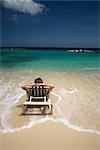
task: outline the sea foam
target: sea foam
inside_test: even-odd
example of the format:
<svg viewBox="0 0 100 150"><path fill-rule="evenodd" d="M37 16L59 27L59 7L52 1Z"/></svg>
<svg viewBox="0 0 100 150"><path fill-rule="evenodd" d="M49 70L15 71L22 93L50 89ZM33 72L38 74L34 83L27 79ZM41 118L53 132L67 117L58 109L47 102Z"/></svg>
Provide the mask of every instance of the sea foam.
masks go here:
<svg viewBox="0 0 100 150"><path fill-rule="evenodd" d="M28 77L27 72L27 71L23 73L24 72L19 71L17 72L10 72L6 74L4 73L0 81L1 82L0 87L1 92L0 103L0 132L7 133L5 132L10 132L19 131L26 128L29 128L39 123L46 122L44 121L50 120L57 123L61 122L66 126L73 129L78 131L89 132L93 133L100 134L100 103L99 98L100 100L99 92L100 88L98 83L100 78L98 73L90 73L84 74L82 73L78 75L78 73L71 74L70 72L69 74L63 73L56 73L56 81L55 79L54 81L55 73L47 73L49 74L30 72ZM55 101L53 104L53 112L52 116L46 115L48 116L33 116L31 115L28 121L28 122L23 123L23 125L19 127L13 127L10 121L9 120L11 116L12 108L17 106L17 104L23 95L25 95L25 91L23 91L20 87L26 82L30 83L29 82L38 75L40 75L46 80L50 80L55 85L55 89L51 92L51 100L53 96ZM21 118L18 113L17 117ZM58 82L60 86L56 86L58 85ZM26 79L27 76L27 81Z"/></svg>

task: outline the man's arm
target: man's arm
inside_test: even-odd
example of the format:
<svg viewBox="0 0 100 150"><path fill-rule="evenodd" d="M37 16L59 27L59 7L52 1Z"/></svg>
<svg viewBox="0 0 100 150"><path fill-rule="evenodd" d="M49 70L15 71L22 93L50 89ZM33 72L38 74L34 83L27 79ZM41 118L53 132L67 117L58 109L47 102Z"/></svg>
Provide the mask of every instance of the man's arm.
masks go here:
<svg viewBox="0 0 100 150"><path fill-rule="evenodd" d="M28 89L31 85L32 87L32 84L28 85L25 85L21 86L22 89L27 90L27 87Z"/></svg>
<svg viewBox="0 0 100 150"><path fill-rule="evenodd" d="M54 87L55 86L49 86L51 85L47 86L50 88L50 92Z"/></svg>

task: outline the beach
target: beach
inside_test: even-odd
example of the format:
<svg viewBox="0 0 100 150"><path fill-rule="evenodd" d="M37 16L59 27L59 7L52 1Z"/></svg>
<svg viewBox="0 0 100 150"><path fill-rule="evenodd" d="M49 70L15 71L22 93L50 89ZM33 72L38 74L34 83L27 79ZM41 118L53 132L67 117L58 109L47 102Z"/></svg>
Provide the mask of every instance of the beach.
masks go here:
<svg viewBox="0 0 100 150"><path fill-rule="evenodd" d="M99 108L100 104L99 99L100 99L99 90L99 81L100 79L99 72L92 71L76 72L58 72L44 71L40 72L30 71L23 71L20 70L16 71L12 71L8 72L2 71L1 89L5 88L4 89L1 94L0 111L0 118L1 124L0 128L1 132L13 132L17 130L22 130L20 129L31 127L36 124L39 123L49 120L52 120L58 122L62 122L66 126L70 128L72 128L79 131L83 131L94 132L98 134L100 133L100 121ZM22 109L18 106L20 105L27 100L26 93L21 87L24 84L32 83L31 82L34 78L39 76L42 77L44 81L44 83L54 85L54 89L51 91L50 98L53 105L53 114L48 116L44 115L44 116L40 115L40 116L31 115L25 116L26 117L21 116ZM7 94L4 93L7 92ZM56 81L55 79L56 76Z"/></svg>
<svg viewBox="0 0 100 150"><path fill-rule="evenodd" d="M75 1L73 0L0 0L0 76L0 150L100 150L100 40L99 42L100 35L99 16L100 4L99 0L82 0ZM38 83L42 83L42 85L33 85ZM52 91L50 87L53 87ZM34 107L33 103L34 100Z"/></svg>
<svg viewBox="0 0 100 150"><path fill-rule="evenodd" d="M2 91L0 97L0 146L1 150L19 150L24 149L33 150L66 150L64 149L73 150L77 149L80 150L96 150L100 149L99 141L100 139L100 93L99 95L100 87L100 81L99 58L99 54L82 54L66 53L62 51L58 52L51 51L41 51L39 56L39 51L26 51L20 52L14 51L13 53L10 51L4 51L0 54L2 54L0 73L1 74L0 81L0 90ZM43 79L44 83L49 84L54 86L54 88L51 92L50 97L51 102L53 105L53 111L52 115L21 115L22 111L21 105L27 100L26 93L21 87L23 85L33 83L35 78L40 77ZM10 59L13 57L14 59Z"/></svg>
<svg viewBox="0 0 100 150"><path fill-rule="evenodd" d="M72 129L70 129L66 127L61 123L55 123L51 121L46 121L48 122L38 124L29 129L25 129L21 131L17 131L12 133L8 133L0 134L0 150L23 150L21 149L28 150L68 150L99 150L100 148L100 136L93 133L81 132L76 131Z"/></svg>

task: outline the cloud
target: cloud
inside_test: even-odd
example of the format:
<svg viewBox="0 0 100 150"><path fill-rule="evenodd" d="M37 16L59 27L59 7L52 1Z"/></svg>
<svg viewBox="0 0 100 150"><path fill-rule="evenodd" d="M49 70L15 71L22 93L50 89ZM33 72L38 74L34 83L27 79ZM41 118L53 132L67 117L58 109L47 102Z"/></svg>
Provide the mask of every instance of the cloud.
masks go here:
<svg viewBox="0 0 100 150"><path fill-rule="evenodd" d="M32 0L1 0L2 3L5 8L12 9L16 11L23 12L24 13L28 13L32 15L34 15L38 13L40 13L44 10L45 6L42 4L36 2Z"/></svg>

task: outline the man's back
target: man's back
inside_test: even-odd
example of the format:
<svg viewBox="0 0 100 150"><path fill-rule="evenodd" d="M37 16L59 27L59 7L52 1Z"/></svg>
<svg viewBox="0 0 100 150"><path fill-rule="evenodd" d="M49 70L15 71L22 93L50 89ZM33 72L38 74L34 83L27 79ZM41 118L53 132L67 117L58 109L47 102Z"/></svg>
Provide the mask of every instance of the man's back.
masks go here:
<svg viewBox="0 0 100 150"><path fill-rule="evenodd" d="M50 99L49 98L49 88L47 86L43 85L31 85L33 86L29 88L28 87L26 91L28 96L31 97L29 96L36 97L42 97L46 96L46 100Z"/></svg>

